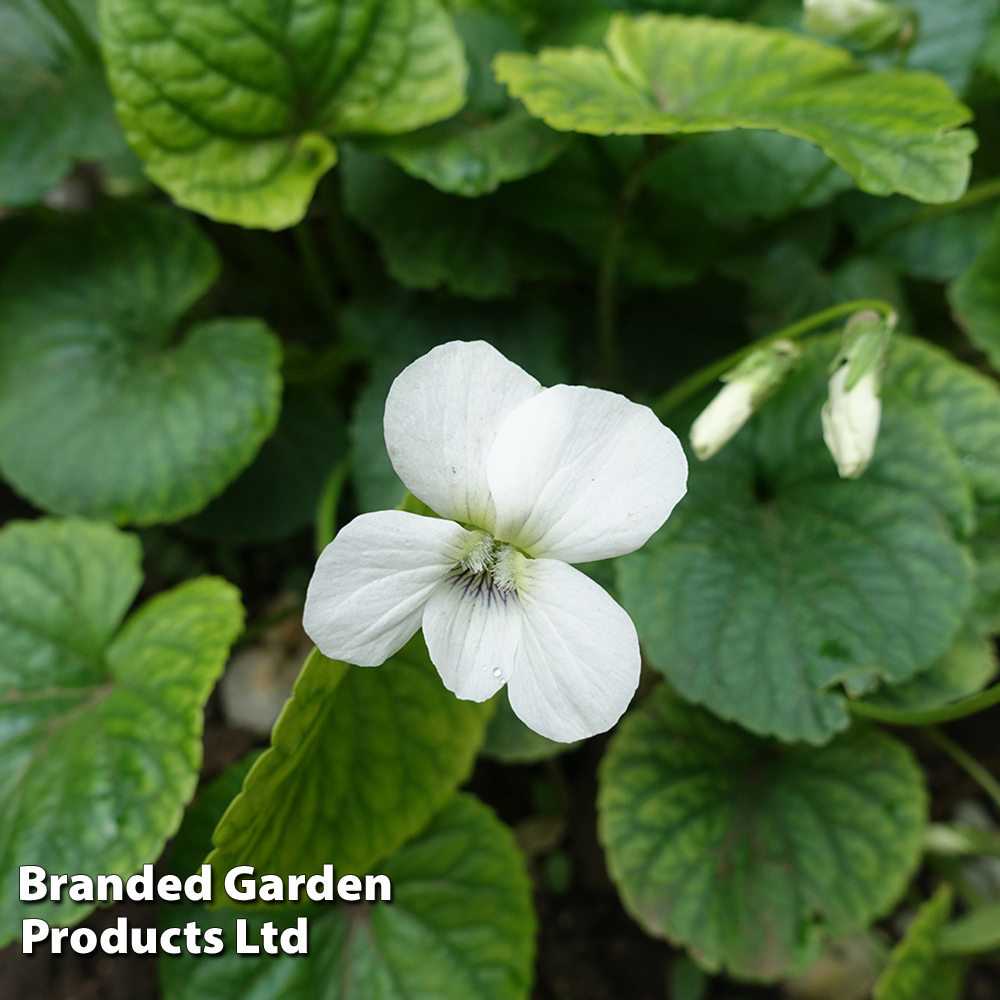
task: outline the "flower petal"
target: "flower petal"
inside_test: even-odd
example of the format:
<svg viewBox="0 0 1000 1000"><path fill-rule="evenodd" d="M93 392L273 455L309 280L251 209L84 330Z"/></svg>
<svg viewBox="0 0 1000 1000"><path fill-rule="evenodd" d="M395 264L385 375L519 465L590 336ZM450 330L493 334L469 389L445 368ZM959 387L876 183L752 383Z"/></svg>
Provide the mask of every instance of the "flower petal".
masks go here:
<svg viewBox="0 0 1000 1000"><path fill-rule="evenodd" d="M521 634L522 612L515 591L503 592L485 583L485 574L452 573L431 595L423 614L423 631L429 654L446 687L462 699L480 702L492 697L507 681L513 668L515 651Z"/></svg>
<svg viewBox="0 0 1000 1000"><path fill-rule="evenodd" d="M382 511L361 515L344 527L321 554L308 588L303 619L304 629L325 656L364 666L379 665L406 643L420 626L425 603L448 572L462 559L473 535L454 522L400 511Z"/></svg>
<svg viewBox="0 0 1000 1000"><path fill-rule="evenodd" d="M500 426L487 465L489 484L496 507L496 538L511 542L532 555L577 562L614 557L638 549L661 526L686 490L687 462L677 436L660 422L651 410L614 393L585 387L560 385L545 390L519 406Z"/></svg>
<svg viewBox="0 0 1000 1000"><path fill-rule="evenodd" d="M507 686L513 712L531 729L557 742L571 742L606 731L623 715L637 687L641 670L637 633L629 616L601 587L579 571L555 559L528 560L519 580L519 595L524 618L513 671Z"/></svg>
<svg viewBox="0 0 1000 1000"><path fill-rule="evenodd" d="M396 378L387 397L384 419L385 441L394 469L410 491L442 516L488 529L492 528L494 512L486 474L486 462L500 424L516 407L542 390L539 383L485 342L455 342L439 346L410 365Z"/></svg>

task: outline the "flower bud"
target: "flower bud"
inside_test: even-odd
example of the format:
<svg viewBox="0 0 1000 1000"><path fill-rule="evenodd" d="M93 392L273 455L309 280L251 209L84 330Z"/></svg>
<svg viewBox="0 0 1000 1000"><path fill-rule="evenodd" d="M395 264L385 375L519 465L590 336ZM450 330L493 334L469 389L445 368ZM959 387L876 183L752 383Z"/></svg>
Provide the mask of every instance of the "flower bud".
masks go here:
<svg viewBox="0 0 1000 1000"><path fill-rule="evenodd" d="M865 51L884 49L904 45L912 41L913 17L911 13L883 0L804 0L803 28L809 32L829 37L852 41Z"/></svg>
<svg viewBox="0 0 1000 1000"><path fill-rule="evenodd" d="M780 339L756 351L720 378L726 384L694 422L690 432L690 441L697 457L702 460L708 459L723 447L784 380L802 351L792 342Z"/></svg>
<svg viewBox="0 0 1000 1000"><path fill-rule="evenodd" d="M874 451L881 417L880 393L882 376L896 320L894 313L885 319L874 311L857 312L846 324L840 351L832 363L828 399L821 413L824 439L842 478L858 478L868 466Z"/></svg>

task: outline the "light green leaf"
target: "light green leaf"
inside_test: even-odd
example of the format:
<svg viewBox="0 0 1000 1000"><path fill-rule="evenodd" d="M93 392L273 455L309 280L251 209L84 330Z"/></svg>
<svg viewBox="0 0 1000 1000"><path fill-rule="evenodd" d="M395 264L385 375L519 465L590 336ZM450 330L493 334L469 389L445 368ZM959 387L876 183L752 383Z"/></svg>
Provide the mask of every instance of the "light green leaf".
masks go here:
<svg viewBox="0 0 1000 1000"><path fill-rule="evenodd" d="M505 763L530 763L552 758L577 747L578 743L569 744L554 742L528 728L514 713L505 688L496 697L496 710L487 728L483 745L480 751L481 755Z"/></svg>
<svg viewBox="0 0 1000 1000"><path fill-rule="evenodd" d="M837 194L854 187L853 180L817 147L803 140L777 132L735 129L706 135L681 144L667 155L650 173L648 183L654 189L697 204L710 214L740 221L755 216L777 218L798 209L817 207L827 203Z"/></svg>
<svg viewBox="0 0 1000 1000"><path fill-rule="evenodd" d="M464 40L470 65L469 102L457 117L406 135L366 141L366 149L386 155L407 172L448 193L474 198L495 190L503 183L519 179L542 170L568 146L573 137L553 130L529 114L519 102L510 101L505 88L495 81L490 62L499 51L520 51L524 46L520 35L503 19L483 13L469 12L456 16L456 26Z"/></svg>
<svg viewBox="0 0 1000 1000"><path fill-rule="evenodd" d="M964 970L962 962L940 956L938 946L942 930L952 910L953 894L950 885L944 884L937 890L932 898L923 904L909 925L904 936L891 953L888 964L876 983L873 995L875 1000L955 1000L960 993Z"/></svg>
<svg viewBox="0 0 1000 1000"><path fill-rule="evenodd" d="M54 187L77 161L128 156L124 138L114 115L111 96L98 60L87 56L46 12L42 4L10 2L0 5L0 205L27 205L39 199ZM92 5L85 1L67 6L79 16L86 13Z"/></svg>
<svg viewBox="0 0 1000 1000"><path fill-rule="evenodd" d="M878 680L899 685L931 666L949 647L974 598L972 561L941 516L948 516L956 530L970 530L974 517L972 476L991 468L991 423L1000 413L1000 395L993 393L991 407L980 413L977 376L930 347L897 336L886 384L883 423L872 464L860 482L841 482L822 439L819 413L826 396L827 366L836 353L839 337L816 337L807 344L799 370L738 436L709 462L692 462L688 495L661 531L642 550L618 561L620 597L636 624L647 657L685 697L756 732L820 743L849 724L839 685L860 694ZM963 464L955 441L981 446L975 465Z"/></svg>
<svg viewBox="0 0 1000 1000"><path fill-rule="evenodd" d="M215 281L219 266L216 250L186 216L159 206L117 208L51 231L30 246L10 265L0 290L0 467L11 484L36 504L48 510L140 524L175 521L200 509L247 466L276 424L280 402L280 350L276 338L259 319L218 319L197 324L178 337L175 324Z"/></svg>
<svg viewBox="0 0 1000 1000"><path fill-rule="evenodd" d="M419 635L378 669L352 667L312 652L272 734L272 748L253 766L242 792L224 816L214 836L215 849L209 860L220 872L244 863L278 875L320 872L325 862L344 872L366 872L423 827L470 772L493 705L461 701L444 688Z"/></svg>
<svg viewBox="0 0 1000 1000"><path fill-rule="evenodd" d="M0 946L18 935L22 917L39 917L58 924L75 924L94 906L44 901L26 906L18 902L18 866L41 863L49 872L130 875L144 863L154 862L179 825L184 805L194 791L201 762L203 707L224 665L230 645L242 629L243 613L236 589L216 578L200 578L150 599L118 629L141 583L140 550L135 538L106 525L73 519L64 521L13 522L0 532L0 891Z"/></svg>
<svg viewBox="0 0 1000 1000"><path fill-rule="evenodd" d="M232 910L204 911L189 905L163 916L167 926L194 919L202 926L222 926L227 944L225 952L211 959L185 955L161 960L161 983L165 1000L349 1000L362 997L383 1000L527 1000L532 978L535 921L524 861L511 833L485 805L469 795L454 796L423 830L378 867L392 882L393 902L358 905L314 906L297 911L271 906L265 913L239 914ZM234 919L248 917L252 935L265 919L281 926L304 914L309 922L308 956L236 956Z"/></svg>
<svg viewBox="0 0 1000 1000"><path fill-rule="evenodd" d="M100 0L105 54L119 116L129 141L151 177L179 203L221 221L280 230L302 219L317 181L335 162L337 152L327 137L360 132L403 133L450 116L463 104L466 66L458 36L438 0L295 0L279 7L266 4L235 8L223 0L188 3L175 0Z"/></svg>
<svg viewBox="0 0 1000 1000"><path fill-rule="evenodd" d="M938 942L940 951L945 954L954 955L971 955L1000 950L1000 902L994 902L978 907L954 922L943 927Z"/></svg>
<svg viewBox="0 0 1000 1000"><path fill-rule="evenodd" d="M939 78L926 74L892 71L866 74L844 50L781 31L708 19L652 15L640 17L615 16L606 39L608 52L583 48L544 50L536 56L501 54L495 62L497 75L535 116L557 129L598 134L664 134L727 130L732 128L771 129L811 141L854 177L859 187L874 194L905 193L921 201L940 202L956 199L965 189L975 137L969 130L954 130L971 116Z"/></svg>
<svg viewBox="0 0 1000 1000"><path fill-rule="evenodd" d="M290 536L313 522L322 489L331 471L346 450L345 424L328 392L313 386L286 387L279 424L274 433L264 444L253 463L218 497L183 527L193 534L235 544L269 542Z"/></svg>
<svg viewBox="0 0 1000 1000"><path fill-rule="evenodd" d="M378 239L390 274L404 286L414 289L435 289L444 286L456 294L481 299L512 296L521 281L568 274L568 254L555 240L535 232L498 209L497 195L472 200L444 194L428 184L412 178L386 160L352 149L343 164L345 205L349 214Z"/></svg>
<svg viewBox="0 0 1000 1000"><path fill-rule="evenodd" d="M599 772L599 831L611 872L627 908L649 932L686 947L703 967L748 979L773 980L805 967L817 954L826 934L836 938L862 929L893 906L920 859L927 798L920 769L905 746L874 730L858 727L824 747L786 746L759 738L682 702L662 684L640 709L627 716L612 740Z"/></svg>

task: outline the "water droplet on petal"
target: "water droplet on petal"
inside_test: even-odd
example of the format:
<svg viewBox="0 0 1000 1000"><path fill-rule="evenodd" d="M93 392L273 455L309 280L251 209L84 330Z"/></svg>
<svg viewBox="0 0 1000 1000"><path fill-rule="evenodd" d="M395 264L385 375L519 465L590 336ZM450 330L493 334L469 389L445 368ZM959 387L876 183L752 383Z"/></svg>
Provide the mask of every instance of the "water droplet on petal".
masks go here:
<svg viewBox="0 0 1000 1000"><path fill-rule="evenodd" d="M496 667L495 667L492 672L494 677L500 678L499 677L501 676L501 672L500 668Z"/></svg>

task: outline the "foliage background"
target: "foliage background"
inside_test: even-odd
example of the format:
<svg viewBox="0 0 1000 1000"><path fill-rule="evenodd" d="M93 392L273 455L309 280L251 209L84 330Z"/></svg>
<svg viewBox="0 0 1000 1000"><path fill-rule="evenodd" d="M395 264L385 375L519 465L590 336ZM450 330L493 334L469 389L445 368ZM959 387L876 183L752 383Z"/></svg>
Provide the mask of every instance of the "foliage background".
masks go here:
<svg viewBox="0 0 1000 1000"><path fill-rule="evenodd" d="M996 0L920 0L880 9L896 25L884 50L807 33L796 0L324 0L279 4L120 0L0 1L0 831L0 944L16 939L24 915L103 929L123 914L140 925L232 924L239 913L131 904L110 908L17 902L17 865L38 862L54 872L192 872L202 860L274 871L388 871L398 890L392 906L314 908L310 959L21 957L16 941L0 954L0 995L38 996L562 1000L814 997L902 1000L1000 997L1000 756L994 635L1000 628L1000 229L1000 25ZM315 553L354 514L407 502L382 444L381 407L395 374L436 343L485 338L542 381L610 386L652 406L682 437L737 351L774 332L807 338L796 372L727 448L692 470L690 495L640 553L587 568L634 616L646 660L637 702L613 734L565 749L528 732L506 706L459 703L443 689L418 638L377 672L310 657L271 737L267 733L308 651L298 620ZM821 439L819 414L842 320L862 301L899 313L877 452L862 480L841 481Z"/></svg>

